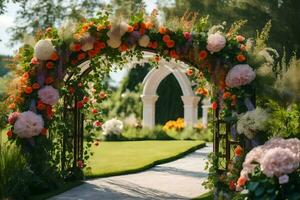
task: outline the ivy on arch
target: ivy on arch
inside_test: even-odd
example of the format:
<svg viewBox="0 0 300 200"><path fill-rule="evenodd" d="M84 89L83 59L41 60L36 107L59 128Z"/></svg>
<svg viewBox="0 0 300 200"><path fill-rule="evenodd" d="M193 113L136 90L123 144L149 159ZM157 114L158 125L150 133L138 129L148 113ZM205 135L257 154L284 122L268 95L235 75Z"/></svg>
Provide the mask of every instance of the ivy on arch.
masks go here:
<svg viewBox="0 0 300 200"><path fill-rule="evenodd" d="M193 28L186 30L173 30L158 25L152 17L148 17L140 14L133 16L129 22L110 20L108 12L95 18L87 19L77 24L69 23L59 29L49 28L39 33L36 37L37 42L34 47L25 44L16 56L16 63L21 68L19 77L16 85L16 93L9 97L9 107L14 111L9 117L9 124L10 130L8 134L9 139L23 146L30 159L35 172L45 166L49 166L64 177L82 176L81 169L85 166L90 154L88 150L94 138L92 134L86 137L87 143L83 145L83 139L76 139L79 132L85 128L87 132L101 126L101 111L93 109L93 103L101 102L109 95L105 82L105 77L113 70L121 67L132 59L142 59L144 50L157 54L149 61L155 66L162 59L168 60L172 59L185 62L191 66L190 75L201 86L201 76L215 85L213 90L209 91L213 96L214 102L212 106L216 113L216 134L220 133L220 122L227 122L227 134L234 129L234 125L236 121L236 113L244 112L252 106L251 99L254 89L255 69L265 61L261 59L257 62L257 56L246 43L246 39L237 32L243 22L236 23L228 30L219 29L218 26L208 29L207 18L202 18L195 22ZM94 119L86 120L86 126L73 121L82 121L84 112L91 112L95 114ZM220 136L215 135L215 151L219 151ZM197 94L204 95L208 92L200 87ZM91 86L92 81L98 83ZM202 72L196 74L196 70ZM90 98L92 92L94 97Z"/></svg>

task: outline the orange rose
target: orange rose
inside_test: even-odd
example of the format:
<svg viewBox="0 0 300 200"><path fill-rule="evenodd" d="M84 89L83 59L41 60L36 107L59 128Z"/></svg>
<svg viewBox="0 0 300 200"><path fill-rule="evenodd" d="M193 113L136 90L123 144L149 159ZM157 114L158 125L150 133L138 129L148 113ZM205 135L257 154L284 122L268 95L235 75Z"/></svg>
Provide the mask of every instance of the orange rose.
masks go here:
<svg viewBox="0 0 300 200"><path fill-rule="evenodd" d="M46 68L49 69L53 69L54 67L54 63L52 62L47 62L46 64Z"/></svg>
<svg viewBox="0 0 300 200"><path fill-rule="evenodd" d="M133 32L134 31L134 27L130 25L129 24L127 32Z"/></svg>
<svg viewBox="0 0 300 200"><path fill-rule="evenodd" d="M246 58L244 55L240 54L239 55L238 54L236 58L239 62L243 62L247 59Z"/></svg>
<svg viewBox="0 0 300 200"><path fill-rule="evenodd" d="M6 134L8 138L11 138L13 135L13 133L10 129Z"/></svg>
<svg viewBox="0 0 300 200"><path fill-rule="evenodd" d="M13 110L14 108L15 110L16 105L17 104L13 103L9 105L8 108Z"/></svg>
<svg viewBox="0 0 300 200"><path fill-rule="evenodd" d="M43 128L40 134L42 136L47 136L48 129L47 128Z"/></svg>
<svg viewBox="0 0 300 200"><path fill-rule="evenodd" d="M46 82L44 83L48 85L53 83L54 81L53 77L49 76L48 76L45 81Z"/></svg>
<svg viewBox="0 0 300 200"><path fill-rule="evenodd" d="M146 29L150 30L151 28L152 30L153 24L152 22L146 22L145 25L146 25Z"/></svg>
<svg viewBox="0 0 300 200"><path fill-rule="evenodd" d="M81 50L81 44L77 43L73 43L75 44L72 44L70 48L72 50L70 51L74 51L77 52Z"/></svg>
<svg viewBox="0 0 300 200"><path fill-rule="evenodd" d="M32 86L33 89L36 90L40 88L40 87L39 83L34 83Z"/></svg>
<svg viewBox="0 0 300 200"><path fill-rule="evenodd" d="M175 50L171 50L169 54L170 54L170 57L177 59L178 57L178 56Z"/></svg>
<svg viewBox="0 0 300 200"><path fill-rule="evenodd" d="M239 177L239 178L237 182L237 186L241 187L245 185L247 181L248 180L244 177L243 176Z"/></svg>
<svg viewBox="0 0 300 200"><path fill-rule="evenodd" d="M22 75L22 79L27 80L28 80L30 76L28 72L26 72Z"/></svg>
<svg viewBox="0 0 300 200"><path fill-rule="evenodd" d="M95 56L96 56L97 52L98 51L91 49L93 50L88 51L88 55L90 59L91 58Z"/></svg>
<svg viewBox="0 0 300 200"><path fill-rule="evenodd" d="M94 48L97 49L103 49L107 46L106 45L104 42L100 41L96 41L94 44Z"/></svg>
<svg viewBox="0 0 300 200"><path fill-rule="evenodd" d="M55 52L51 54L51 58L49 58L53 61L59 60L57 59L59 58L57 53Z"/></svg>
<svg viewBox="0 0 300 200"><path fill-rule="evenodd" d="M165 27L160 27L159 29L159 33L162 34L166 34L167 30Z"/></svg>
<svg viewBox="0 0 300 200"><path fill-rule="evenodd" d="M53 117L54 113L52 109L52 106L47 106L46 108L47 114L47 118L50 119Z"/></svg>
<svg viewBox="0 0 300 200"><path fill-rule="evenodd" d="M243 42L245 39L246 38L241 35L237 35L236 38L237 41L239 42Z"/></svg>
<svg viewBox="0 0 300 200"><path fill-rule="evenodd" d="M188 76L192 76L193 74L193 70L192 69L188 69L186 73Z"/></svg>
<svg viewBox="0 0 300 200"><path fill-rule="evenodd" d="M24 91L27 95L31 94L33 91L32 87L28 86L27 86Z"/></svg>
<svg viewBox="0 0 300 200"><path fill-rule="evenodd" d="M31 64L35 65L39 64L39 62L37 58L35 57L34 56L31 60Z"/></svg>
<svg viewBox="0 0 300 200"><path fill-rule="evenodd" d="M239 145L235 148L235 150L234 151L236 156L238 156L238 157L242 155L243 151L242 147Z"/></svg>
<svg viewBox="0 0 300 200"><path fill-rule="evenodd" d="M46 105L41 101L38 101L37 105L37 109L40 110L45 110L46 109Z"/></svg>
<svg viewBox="0 0 300 200"><path fill-rule="evenodd" d="M166 44L169 40L170 42L170 36L168 35L164 35L163 38L163 40Z"/></svg>
<svg viewBox="0 0 300 200"><path fill-rule="evenodd" d="M123 43L124 44L121 44L120 48L119 46L119 51L122 52L126 51L127 49L128 51L128 45Z"/></svg>
<svg viewBox="0 0 300 200"><path fill-rule="evenodd" d="M199 56L200 60L204 60L207 56L208 54L206 50L202 50L199 52Z"/></svg>
<svg viewBox="0 0 300 200"><path fill-rule="evenodd" d="M218 106L217 102L213 102L211 105L212 109L215 110L216 110Z"/></svg>
<svg viewBox="0 0 300 200"><path fill-rule="evenodd" d="M170 40L166 43L168 48L171 48L175 46L175 42L172 40Z"/></svg>
<svg viewBox="0 0 300 200"><path fill-rule="evenodd" d="M79 54L78 54L77 58L79 61L85 59L86 56L85 53L81 53Z"/></svg>
<svg viewBox="0 0 300 200"><path fill-rule="evenodd" d="M223 95L223 99L227 99L227 98L231 97L231 93L229 92L225 92Z"/></svg>

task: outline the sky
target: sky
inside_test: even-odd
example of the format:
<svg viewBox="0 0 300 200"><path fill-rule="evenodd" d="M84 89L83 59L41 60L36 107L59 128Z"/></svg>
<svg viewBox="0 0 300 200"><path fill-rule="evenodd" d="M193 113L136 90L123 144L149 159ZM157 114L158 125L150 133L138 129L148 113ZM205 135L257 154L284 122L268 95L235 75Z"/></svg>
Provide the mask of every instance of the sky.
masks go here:
<svg viewBox="0 0 300 200"><path fill-rule="evenodd" d="M18 44L12 47L8 47L8 43L10 36L10 34L6 30L14 25L14 19L15 19L18 8L19 7L15 4L10 2L7 6L6 11L4 14L0 15L0 54L3 55L13 55L14 53L18 48L21 44ZM111 76L114 82L113 86L114 85L117 85L127 72L127 70L122 70L122 71L111 73ZM156 0L146 0L146 8L147 12L150 12L157 7L156 4ZM106 2L109 0L105 0Z"/></svg>

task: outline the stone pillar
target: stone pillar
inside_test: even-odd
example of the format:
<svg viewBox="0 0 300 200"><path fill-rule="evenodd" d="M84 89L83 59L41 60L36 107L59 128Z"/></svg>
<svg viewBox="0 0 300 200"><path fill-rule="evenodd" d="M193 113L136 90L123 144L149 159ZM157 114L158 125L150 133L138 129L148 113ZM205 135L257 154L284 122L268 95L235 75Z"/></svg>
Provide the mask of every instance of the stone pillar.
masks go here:
<svg viewBox="0 0 300 200"><path fill-rule="evenodd" d="M211 98L206 98L202 100L202 123L206 128L208 124L208 111L211 106L210 99Z"/></svg>
<svg viewBox="0 0 300 200"><path fill-rule="evenodd" d="M158 96L156 95L141 95L141 97L143 104L143 124L142 122L143 127L152 128L155 126L155 104L158 98Z"/></svg>
<svg viewBox="0 0 300 200"><path fill-rule="evenodd" d="M200 99L200 97L194 96L183 96L181 97L184 104L184 119L186 126L192 126L197 124L198 116L198 103Z"/></svg>

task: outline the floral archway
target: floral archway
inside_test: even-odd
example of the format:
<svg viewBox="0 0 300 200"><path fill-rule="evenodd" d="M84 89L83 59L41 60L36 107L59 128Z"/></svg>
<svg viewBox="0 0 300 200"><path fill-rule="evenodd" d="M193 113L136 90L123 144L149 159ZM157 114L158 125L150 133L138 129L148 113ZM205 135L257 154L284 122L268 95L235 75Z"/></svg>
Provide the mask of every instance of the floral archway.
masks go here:
<svg viewBox="0 0 300 200"><path fill-rule="evenodd" d="M93 139L93 135L87 138L87 143L83 144L83 138L77 138L78 134L84 129L89 132L95 127L101 127L101 113L93 108L93 102L100 102L109 96L103 81L110 71L125 64L134 58L141 59L144 51L153 52L157 54L149 61L155 66L161 58L179 60L189 64L190 68L187 73L199 86L196 92L200 95L213 94L213 102L212 107L216 112L214 149L217 154L222 140L220 134L223 122L226 126L226 134L232 133L235 147L239 142L235 129L236 115L254 109L255 69L265 62L264 58L258 62L254 53L244 37L238 34L238 30L243 22L234 24L229 30L224 31L218 27L214 27L208 30L206 18L202 18L188 31L168 29L155 23L153 16L148 18L141 15L134 16L128 23L121 21L110 21L108 15L104 14L96 18L88 19L79 24L68 23L60 29L49 28L36 36L36 43L34 48L29 45L23 46L16 57L16 62L21 68L21 74L16 84L17 92L9 98L9 107L14 111L9 117L9 124L10 130L7 134L10 139L23 147L32 165L32 170L38 175L41 168L51 169L54 173L58 171L65 177L82 176L81 171L89 157L88 150ZM94 114L94 120L89 120L84 127L78 122L83 120L83 113L92 110ZM214 84L214 89L210 92L203 88L202 77ZM227 162L230 158L230 144L226 144ZM252 137L241 137L251 145L254 141ZM89 59L89 65L85 68L81 67ZM94 87L90 87L89 82L97 82ZM56 163L48 164L54 158ZM92 123L98 118L97 124ZM95 97L89 94L91 90Z"/></svg>

